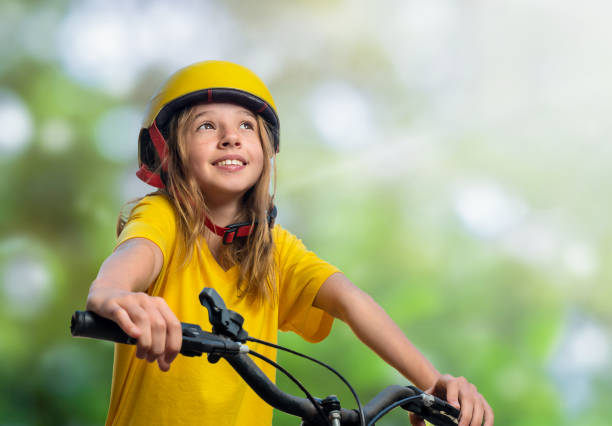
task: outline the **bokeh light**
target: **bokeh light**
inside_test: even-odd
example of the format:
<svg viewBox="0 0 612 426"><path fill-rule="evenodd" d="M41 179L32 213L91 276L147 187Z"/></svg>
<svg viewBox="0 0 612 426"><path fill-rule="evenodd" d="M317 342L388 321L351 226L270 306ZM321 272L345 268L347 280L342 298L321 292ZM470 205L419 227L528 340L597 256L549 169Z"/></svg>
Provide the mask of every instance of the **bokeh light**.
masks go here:
<svg viewBox="0 0 612 426"><path fill-rule="evenodd" d="M3 130L0 133L0 151L4 155L13 155L25 149L30 142L33 132L33 124L31 115L27 107L18 96L6 90L0 90L0 126Z"/></svg>
<svg viewBox="0 0 612 426"><path fill-rule="evenodd" d="M70 124L67 121L58 119L50 119L41 126L40 133L40 137L43 148L50 153L60 153L68 151L74 141L74 131Z"/></svg>
<svg viewBox="0 0 612 426"><path fill-rule="evenodd" d="M6 0L0 3L0 150L2 166L0 220L0 425L91 425L104 423L112 368L112 344L70 339L67 326L72 310L84 308L88 289L102 261L113 250L117 215L126 202L156 190L137 179L137 137L146 103L170 72L196 61L222 58L249 66L264 79L274 96L281 120L281 151L277 159L279 223L297 234L311 250L340 267L355 283L373 295L441 371L468 377L488 397L500 425L607 425L612 414L612 315L612 227L610 223L612 176L610 49L609 1L554 2L383 0L371 4L355 0L330 2L144 1L61 0L47 3ZM349 328L337 323L329 339L313 347L284 332L280 340L338 366L365 397L402 378L355 339ZM305 364L282 355L280 360L299 376L316 378L308 386L317 397L336 392L347 406L352 398ZM295 425L295 419L277 413L274 425ZM404 412L383 424L407 424Z"/></svg>
<svg viewBox="0 0 612 426"><path fill-rule="evenodd" d="M53 288L53 280L51 266L47 259L49 255L45 253L40 243L34 242L22 237L13 237L0 241L0 268L3 299L5 300L6 312L17 317L26 317L37 316L51 304L54 294L57 289Z"/></svg>
<svg viewBox="0 0 612 426"><path fill-rule="evenodd" d="M373 125L374 120L373 112L365 96L355 89L343 82L326 82L317 88L309 100L310 108L315 126L325 140L333 146L344 150L353 151L375 143L376 136ZM331 127L330 123L335 123Z"/></svg>
<svg viewBox="0 0 612 426"><path fill-rule="evenodd" d="M137 156L138 148L136 141L141 122L141 112L135 108L131 108L126 106L113 109L105 113L97 122L94 135L96 147L101 155L107 159L119 163L131 161Z"/></svg>
<svg viewBox="0 0 612 426"><path fill-rule="evenodd" d="M168 72L203 58L222 58L231 48L239 31L231 16L220 3L182 0L171 3L159 0L147 2L108 2L97 0L87 0L73 3L61 24L58 33L57 42L62 62L68 73L78 80L88 84L98 85L114 94L125 94L137 83L140 73L156 66Z"/></svg>

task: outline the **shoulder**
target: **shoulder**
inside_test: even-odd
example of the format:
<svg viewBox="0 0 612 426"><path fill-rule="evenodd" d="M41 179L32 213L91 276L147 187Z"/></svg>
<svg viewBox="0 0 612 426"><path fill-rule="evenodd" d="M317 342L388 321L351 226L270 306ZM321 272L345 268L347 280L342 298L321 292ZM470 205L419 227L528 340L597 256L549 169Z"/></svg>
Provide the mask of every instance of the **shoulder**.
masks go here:
<svg viewBox="0 0 612 426"><path fill-rule="evenodd" d="M281 267L305 260L307 258L315 254L309 251L301 239L289 231L277 224L272 230L277 262Z"/></svg>
<svg viewBox="0 0 612 426"><path fill-rule="evenodd" d="M280 225L276 224L272 230L272 235L277 251L281 252L291 248L297 244L302 244L300 239L296 236L284 228Z"/></svg>
<svg viewBox="0 0 612 426"><path fill-rule="evenodd" d="M149 239L158 245L161 248L165 258L176 238L177 230L176 215L171 201L164 194L153 194L144 197L135 205L126 224L118 238L118 245L127 240L136 237Z"/></svg>
<svg viewBox="0 0 612 426"><path fill-rule="evenodd" d="M176 215L174 207L172 203L166 195L154 193L146 196L139 200L132 210L130 216L130 220L136 220L146 218L153 218L174 219Z"/></svg>
<svg viewBox="0 0 612 426"><path fill-rule="evenodd" d="M162 210L175 211L171 201L165 194L158 193L154 193L145 196L137 203L135 208L142 207L154 208L155 209Z"/></svg>
<svg viewBox="0 0 612 426"><path fill-rule="evenodd" d="M177 226L177 215L174 207L167 195L155 193L144 197L138 201L131 211L129 218L124 229L139 229L143 227L154 228L161 231L162 230L166 233L174 233Z"/></svg>

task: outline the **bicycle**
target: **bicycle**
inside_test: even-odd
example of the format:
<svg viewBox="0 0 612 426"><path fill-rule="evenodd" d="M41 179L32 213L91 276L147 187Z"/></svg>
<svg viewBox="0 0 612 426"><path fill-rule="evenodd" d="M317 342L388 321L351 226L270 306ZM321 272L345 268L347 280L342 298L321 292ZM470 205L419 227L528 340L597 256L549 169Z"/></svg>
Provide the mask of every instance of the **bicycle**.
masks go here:
<svg viewBox="0 0 612 426"><path fill-rule="evenodd" d="M223 357L250 387L267 403L278 410L301 418L303 426L373 425L387 413L398 406L414 413L436 426L452 426L458 424L459 410L444 401L413 386L392 385L384 389L363 407L354 389L340 373L318 360L283 347L248 336L243 327L244 318L238 313L227 309L223 300L213 288L204 288L199 296L201 304L208 310L209 320L212 326L212 333L202 330L199 325L181 322L183 339L180 353L185 356L201 356L206 353L209 362L216 363ZM331 370L350 388L359 408L350 410L341 407L337 398L333 394L321 399L313 397L300 382L280 365L252 350L246 345L247 341L260 343L304 357ZM71 319L71 333L73 337L83 337L106 340L124 344L136 344L136 340L127 335L116 323L89 311L75 311ZM275 385L251 359L249 355L257 357L273 365L280 371L287 375L305 394L307 398L301 398L284 392Z"/></svg>

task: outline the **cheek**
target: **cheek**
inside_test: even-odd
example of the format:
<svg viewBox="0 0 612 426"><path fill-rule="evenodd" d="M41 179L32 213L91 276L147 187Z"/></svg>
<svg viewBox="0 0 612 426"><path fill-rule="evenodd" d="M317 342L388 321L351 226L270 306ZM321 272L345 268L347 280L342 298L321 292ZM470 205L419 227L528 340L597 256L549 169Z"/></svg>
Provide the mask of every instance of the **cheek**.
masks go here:
<svg viewBox="0 0 612 426"><path fill-rule="evenodd" d="M198 169L199 169L198 165L199 161L198 155L195 153L187 151L187 156L186 163L188 164L188 168L190 173L197 173Z"/></svg>
<svg viewBox="0 0 612 426"><path fill-rule="evenodd" d="M256 166L258 176L262 174L264 169L264 155L262 150L260 149L257 154L258 155L254 156L254 161L253 161Z"/></svg>
<svg viewBox="0 0 612 426"><path fill-rule="evenodd" d="M199 146L197 147L193 147L186 152L187 157L187 161L193 169L191 170L202 168L206 163L207 165L210 155L206 150L204 146Z"/></svg>

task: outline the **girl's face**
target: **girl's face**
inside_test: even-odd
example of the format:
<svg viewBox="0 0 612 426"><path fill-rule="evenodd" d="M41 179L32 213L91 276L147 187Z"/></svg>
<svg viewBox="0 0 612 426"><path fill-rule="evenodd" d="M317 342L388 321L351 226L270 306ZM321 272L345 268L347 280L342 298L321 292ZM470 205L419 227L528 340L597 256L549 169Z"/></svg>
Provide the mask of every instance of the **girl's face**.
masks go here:
<svg viewBox="0 0 612 426"><path fill-rule="evenodd" d="M208 201L215 203L231 202L240 199L257 181L262 173L264 158L256 117L252 112L238 105L226 103L208 103L194 107L193 116L186 133L187 151L189 168L195 177Z"/></svg>

